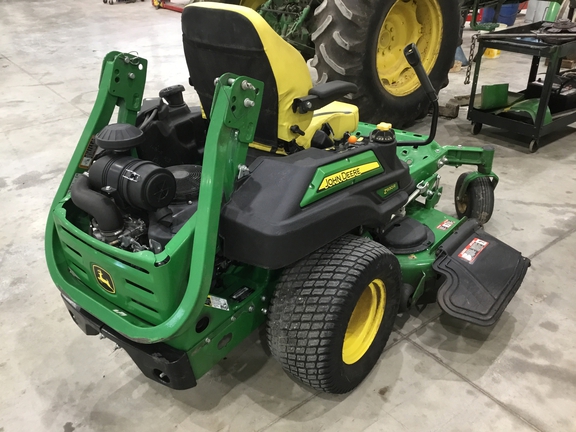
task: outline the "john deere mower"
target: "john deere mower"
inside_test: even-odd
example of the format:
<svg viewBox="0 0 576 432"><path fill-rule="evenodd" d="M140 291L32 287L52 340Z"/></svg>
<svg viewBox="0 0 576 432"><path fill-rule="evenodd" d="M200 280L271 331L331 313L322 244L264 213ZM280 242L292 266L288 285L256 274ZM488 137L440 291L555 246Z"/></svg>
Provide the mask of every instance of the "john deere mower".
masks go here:
<svg viewBox="0 0 576 432"><path fill-rule="evenodd" d="M146 376L175 390L193 387L197 380L259 326L264 325L271 353L288 373L316 389L341 394L356 388L371 370L385 346L398 313L424 301L436 301L447 314L478 325L494 325L521 284L530 263L520 253L484 231L482 225L491 217L498 178L492 170L493 147L441 146L433 140L437 121L436 109L429 138L390 128L391 124L360 124L356 106L334 101L356 90L355 84L335 81L313 86L304 60L294 48L280 38L259 14L249 8L218 3L196 3L185 8L182 18L184 50L191 81L204 108L187 106L183 99L184 86L165 87L157 98L143 100L147 61L131 54L112 52L104 58L96 102L52 205L46 229L46 255L50 273L74 322L88 335L102 335L123 347ZM459 178L455 195L457 218L434 209L442 193L438 171L443 165L476 167ZM404 54L436 108L435 92L423 69L416 45L407 45ZM116 106L119 114L116 123L109 123Z"/></svg>

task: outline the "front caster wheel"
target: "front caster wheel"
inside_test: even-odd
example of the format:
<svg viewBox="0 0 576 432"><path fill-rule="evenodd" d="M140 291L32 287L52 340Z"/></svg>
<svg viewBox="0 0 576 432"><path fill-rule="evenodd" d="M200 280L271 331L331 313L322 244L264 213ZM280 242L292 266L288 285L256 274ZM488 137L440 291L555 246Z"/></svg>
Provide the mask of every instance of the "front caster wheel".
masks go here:
<svg viewBox="0 0 576 432"><path fill-rule="evenodd" d="M331 393L342 394L350 391L357 387L373 368L380 356L390 335L398 309L400 297L401 271L397 258L382 245L366 238L349 235L344 235L284 270L272 298L267 323L267 337L272 355L280 362L284 370L302 382L316 389Z"/></svg>
<svg viewBox="0 0 576 432"><path fill-rule="evenodd" d="M464 194L459 201L458 194L463 184L465 179L472 172L465 172L460 175L456 183L455 190L455 206L456 212L459 218L465 217L477 219L480 224L484 224L489 221L492 215L494 207L494 189L492 183L488 177L480 177L475 179L469 183Z"/></svg>
<svg viewBox="0 0 576 432"><path fill-rule="evenodd" d="M482 128L482 123L474 122L473 121L471 129L471 133L474 135L478 135L480 132Z"/></svg>
<svg viewBox="0 0 576 432"><path fill-rule="evenodd" d="M531 141L529 145L529 150L532 154L533 153L537 152L539 148L539 144L538 140L535 139Z"/></svg>

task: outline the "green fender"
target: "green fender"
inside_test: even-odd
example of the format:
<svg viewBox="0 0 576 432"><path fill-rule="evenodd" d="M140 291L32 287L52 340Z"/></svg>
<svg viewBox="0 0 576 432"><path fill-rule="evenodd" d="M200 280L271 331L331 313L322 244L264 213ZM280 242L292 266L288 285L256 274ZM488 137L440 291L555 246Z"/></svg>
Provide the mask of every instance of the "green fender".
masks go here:
<svg viewBox="0 0 576 432"><path fill-rule="evenodd" d="M536 118L540 102L540 99L528 99L521 101L514 104L509 107L499 110L494 113L498 115L505 112L510 112L522 114L528 114L534 123L536 122ZM552 122L552 116L549 108L547 106L544 119L544 126Z"/></svg>

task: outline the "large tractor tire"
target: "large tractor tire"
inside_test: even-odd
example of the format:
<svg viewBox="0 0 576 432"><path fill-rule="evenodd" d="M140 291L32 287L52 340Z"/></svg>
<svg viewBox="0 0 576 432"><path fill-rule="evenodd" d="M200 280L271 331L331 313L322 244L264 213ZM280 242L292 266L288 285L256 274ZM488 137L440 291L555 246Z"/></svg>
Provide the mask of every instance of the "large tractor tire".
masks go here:
<svg viewBox="0 0 576 432"><path fill-rule="evenodd" d="M384 121L392 123L396 127L403 127L426 115L429 108L429 102L414 72L403 56L403 48L410 43L416 43L422 57L423 65L437 91L448 84L448 73L453 63L458 41L460 22L459 0L324 0L315 10L312 26L312 40L315 46L315 55L310 64L317 69L319 82L342 80L355 83L360 90L347 101L359 106L361 120L373 123Z"/></svg>
<svg viewBox="0 0 576 432"><path fill-rule="evenodd" d="M267 323L267 336L271 353L281 364L285 371L302 382L316 389L331 393L346 393L357 387L373 368L381 354L390 335L399 306L401 277L401 270L397 259L390 251L380 244L366 238L347 235L338 239L284 270L277 285L271 303Z"/></svg>

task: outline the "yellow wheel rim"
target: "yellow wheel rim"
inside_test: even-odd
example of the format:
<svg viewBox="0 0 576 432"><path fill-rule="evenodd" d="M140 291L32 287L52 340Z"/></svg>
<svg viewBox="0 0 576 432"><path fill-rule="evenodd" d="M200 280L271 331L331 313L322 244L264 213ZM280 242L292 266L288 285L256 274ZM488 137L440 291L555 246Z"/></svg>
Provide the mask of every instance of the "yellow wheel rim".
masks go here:
<svg viewBox="0 0 576 432"><path fill-rule="evenodd" d="M381 279L374 279L363 292L355 307L349 320L344 339L342 351L342 358L345 364L352 364L357 362L365 354L372 344L377 334L384 316L386 301L386 290L385 285Z"/></svg>
<svg viewBox="0 0 576 432"><path fill-rule="evenodd" d="M457 209L461 214L465 214L467 210L468 204L469 199L467 194L465 194L462 198L461 200L456 200L456 205Z"/></svg>
<svg viewBox="0 0 576 432"><path fill-rule="evenodd" d="M415 91L420 85L417 76L404 58L403 49L410 43L416 43L421 55L423 66L426 72L430 73L437 59L442 41L442 30L443 24L442 15L438 0L397 0L388 13L383 22L379 33L376 50L376 67L379 80L386 91L395 96L405 96Z"/></svg>

